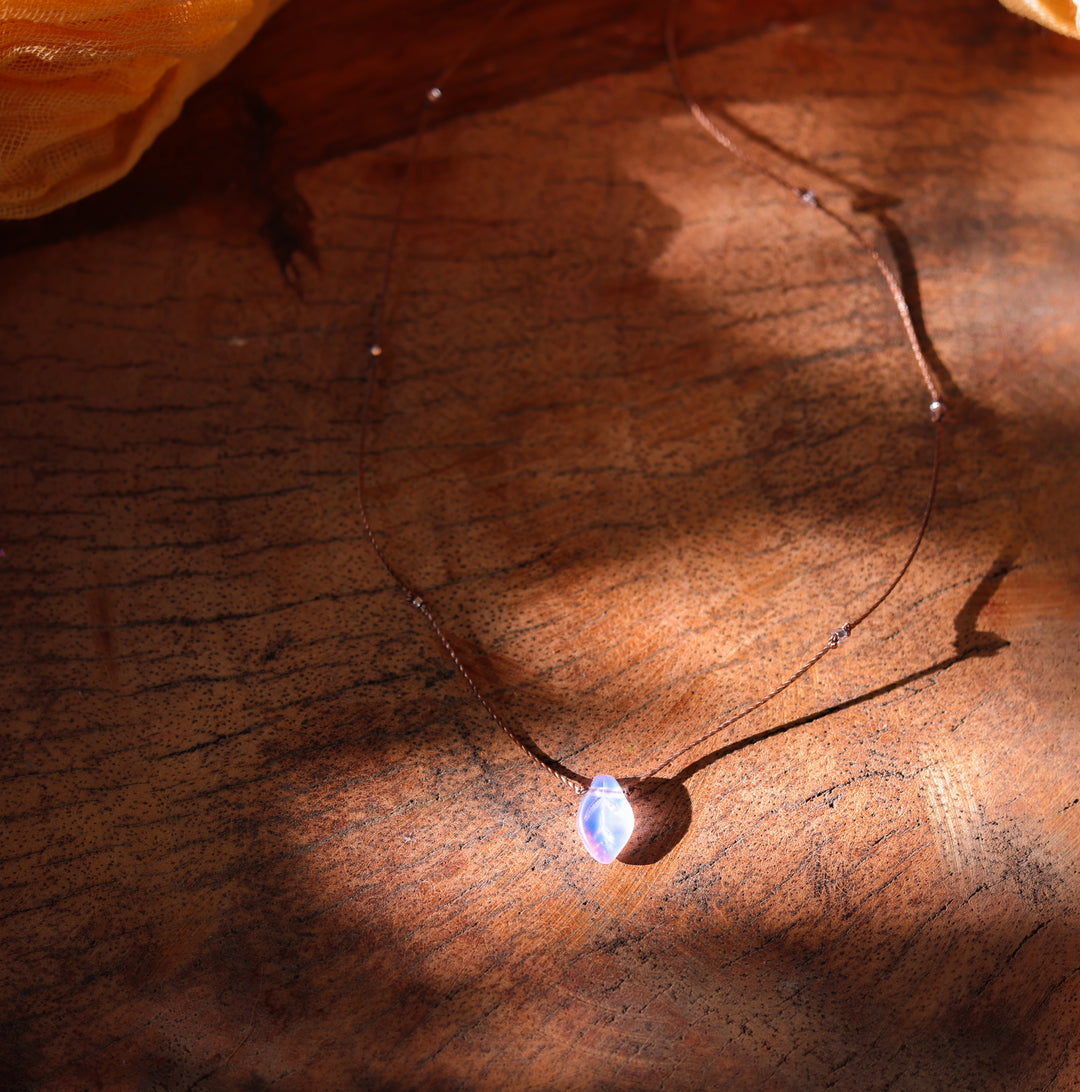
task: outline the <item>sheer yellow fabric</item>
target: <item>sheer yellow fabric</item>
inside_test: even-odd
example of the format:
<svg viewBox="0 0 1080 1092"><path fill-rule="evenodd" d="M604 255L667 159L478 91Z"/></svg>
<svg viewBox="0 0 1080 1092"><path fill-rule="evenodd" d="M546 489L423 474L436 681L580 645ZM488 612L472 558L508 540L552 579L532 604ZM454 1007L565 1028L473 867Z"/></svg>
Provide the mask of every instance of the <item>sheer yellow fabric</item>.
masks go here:
<svg viewBox="0 0 1080 1092"><path fill-rule="evenodd" d="M14 219L37 216L98 190L125 174L162 129L175 120L188 94L224 67L281 0L32 0L24 5L17 0L0 0L0 217Z"/></svg>
<svg viewBox="0 0 1080 1092"><path fill-rule="evenodd" d="M38 216L102 188L127 172L162 129L173 121L190 93L219 70L246 44L260 24L284 0L24 0L0 0L0 218L18 219ZM1001 0L1009 8L1063 34L1080 37L1079 0Z"/></svg>
<svg viewBox="0 0 1080 1092"><path fill-rule="evenodd" d="M1003 5L1015 13L1030 18L1059 33L1080 39L1080 5L1074 0L1002 0Z"/></svg>

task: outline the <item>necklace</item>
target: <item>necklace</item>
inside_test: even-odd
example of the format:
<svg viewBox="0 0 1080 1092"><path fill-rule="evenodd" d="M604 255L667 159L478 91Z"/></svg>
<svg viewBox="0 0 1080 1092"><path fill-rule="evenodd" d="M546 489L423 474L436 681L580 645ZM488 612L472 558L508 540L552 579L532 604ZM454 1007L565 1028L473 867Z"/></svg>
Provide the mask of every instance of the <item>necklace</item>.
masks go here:
<svg viewBox="0 0 1080 1092"><path fill-rule="evenodd" d="M577 811L577 831L586 850L600 864L612 863L625 848L634 830L634 813L629 797L640 784L652 779L684 755L778 697L842 643L890 597L910 567L924 539L934 505L940 469L945 408L915 328L902 287L881 253L853 223L821 201L815 191L793 183L775 168L745 151L694 99L682 74L676 48L672 4L668 11L665 41L671 77L689 112L707 136L751 170L787 191L798 201L840 226L873 262L889 291L929 398L929 416L934 435L932 463L924 511L913 542L901 565L878 597L854 617L831 630L822 644L771 690L719 720L646 773L619 780L608 774L595 775L588 783L545 755L531 740L508 724L490 702L427 599L391 562L370 521L365 478L365 459L371 415L372 393L384 351L385 315L399 234L422 141L432 110L442 103L446 82L476 47L476 42L446 67L424 97L386 251L369 352L360 429L357 492L362 525L376 558L416 610L424 617L465 684L498 728L537 765L581 798ZM513 0L497 12L491 26L517 5Z"/></svg>

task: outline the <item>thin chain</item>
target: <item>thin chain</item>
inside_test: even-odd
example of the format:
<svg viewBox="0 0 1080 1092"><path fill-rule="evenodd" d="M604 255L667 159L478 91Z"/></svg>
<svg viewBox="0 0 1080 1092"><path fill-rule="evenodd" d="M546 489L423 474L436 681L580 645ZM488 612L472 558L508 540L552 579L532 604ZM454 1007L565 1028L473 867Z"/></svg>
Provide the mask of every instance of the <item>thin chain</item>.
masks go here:
<svg viewBox="0 0 1080 1092"><path fill-rule="evenodd" d="M934 451L927 499L916 537L901 567L885 590L859 615L835 629L819 649L768 693L728 716L674 752L647 773L623 780L628 788L653 777L687 753L765 705L789 688L838 646L886 601L911 566L927 532L939 481L945 407L918 338L903 289L883 256L854 224L821 202L814 191L797 185L737 145L692 96L681 71L675 40L675 0L670 0L665 29L665 42L671 76L691 115L712 139L750 168L792 193L795 197L839 225L871 259L882 276L896 308L923 381L930 395L930 417L934 427ZM373 391L381 357L393 268L403 218L431 108L442 101L445 83L476 47L476 41L447 67L426 95L414 136L383 266L382 283L375 310L360 428L357 493L363 529L379 562L415 608L423 615L472 693L500 730L537 765L579 795L584 791L587 783L543 755L534 744L511 728L491 705L424 597L392 566L370 524L366 493L365 460ZM491 25L513 10L521 0L510 0L496 14Z"/></svg>
<svg viewBox="0 0 1080 1092"><path fill-rule="evenodd" d="M940 402L940 393L919 341L902 288L882 255L852 223L822 203L814 191L797 185L742 149L722 130L693 97L683 76L675 41L675 20L676 0L669 0L665 29L665 43L669 68L674 83L692 116L709 136L745 165L787 190L805 204L818 210L841 227L874 262L886 283L902 322L920 373L933 401Z"/></svg>
<svg viewBox="0 0 1080 1092"><path fill-rule="evenodd" d="M376 556L388 574L427 621L452 662L475 697L500 730L537 765L579 795L585 791L585 785L547 759L532 743L509 726L490 703L425 599L394 567L385 553L371 526L367 501L365 473L367 440L370 424L372 396L383 345L394 260L397 252L400 229L413 183L415 168L432 108L442 102L444 85L481 43L479 37L446 66L426 93L412 141L404 179L399 194L383 266L380 290L376 300L360 427L357 488L358 502L364 531ZM522 0L508 0L496 12L485 29L485 34L517 7Z"/></svg>
<svg viewBox="0 0 1080 1092"><path fill-rule="evenodd" d="M888 587L871 606L853 620L845 623L832 632L824 645L786 679L764 696L723 719L717 724L672 754L647 773L633 779L638 782L655 777L658 773L683 755L763 706L786 690L840 644L885 601L898 584L910 566L925 536L933 507L938 482L942 443L941 416L935 422L935 444L930 487L923 515L916 538L903 565Z"/></svg>
<svg viewBox="0 0 1080 1092"><path fill-rule="evenodd" d="M377 342L372 344L365 387L360 434L358 463L357 494L363 528L376 556L388 574L427 621L455 666L476 698L501 730L538 765L558 779L563 785L579 793L584 792L584 786L553 765L526 739L513 730L501 717L485 696L475 678L465 665L456 648L440 624L426 600L396 569L386 555L374 532L369 519L364 468L373 386L381 349Z"/></svg>
<svg viewBox="0 0 1080 1092"><path fill-rule="evenodd" d="M517 8L523 0L507 0L494 14L482 34L468 44L440 73L435 82L426 93L413 137L404 180L400 189L390 237L385 254L380 289L377 297L372 326L372 338L369 351L371 357L381 356L383 334L386 322L386 309L389 298L394 256L397 252L399 234L408 196L411 191L415 169L423 137L426 131L431 109L442 101L443 87L476 50L493 28Z"/></svg>

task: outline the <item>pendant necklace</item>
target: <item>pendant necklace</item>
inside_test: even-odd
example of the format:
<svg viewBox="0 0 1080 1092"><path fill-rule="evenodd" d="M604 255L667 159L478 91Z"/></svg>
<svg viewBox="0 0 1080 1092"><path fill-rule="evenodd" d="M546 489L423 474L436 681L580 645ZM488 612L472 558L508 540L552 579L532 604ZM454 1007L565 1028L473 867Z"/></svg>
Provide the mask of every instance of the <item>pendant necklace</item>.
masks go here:
<svg viewBox="0 0 1080 1092"><path fill-rule="evenodd" d="M634 828L634 814L628 795L687 753L783 693L843 642L886 601L909 569L925 536L938 485L945 411L936 382L920 344L901 284L880 252L856 226L821 201L813 190L795 184L774 168L745 151L693 98L681 73L675 45L672 4L668 11L665 40L669 68L675 85L689 112L706 135L754 172L791 193L795 199L840 226L876 266L890 294L929 398L929 416L933 429L933 455L925 507L913 544L884 591L862 612L832 630L816 651L767 693L727 715L644 774L618 780L607 773L594 776L588 786L542 753L534 744L507 723L489 701L423 594L393 566L370 522L365 483L365 456L370 425L372 394L385 344L385 315L398 236L422 140L432 110L442 103L446 82L476 47L476 43L444 69L424 97L385 255L369 353L359 439L358 498L362 525L375 555L392 580L427 621L444 650L473 695L499 729L536 764L581 798L577 812L577 829L585 849L600 864L612 863L627 845ZM494 23L518 4L513 0L495 15Z"/></svg>

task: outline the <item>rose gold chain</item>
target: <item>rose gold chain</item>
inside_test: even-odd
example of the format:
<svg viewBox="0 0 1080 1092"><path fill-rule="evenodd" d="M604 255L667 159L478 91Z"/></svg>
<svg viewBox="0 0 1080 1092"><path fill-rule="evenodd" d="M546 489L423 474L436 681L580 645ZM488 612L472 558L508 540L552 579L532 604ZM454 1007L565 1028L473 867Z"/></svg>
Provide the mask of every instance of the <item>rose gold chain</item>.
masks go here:
<svg viewBox="0 0 1080 1092"><path fill-rule="evenodd" d="M671 76L689 111L707 135L745 165L793 194L801 203L823 214L843 229L874 263L885 283L900 318L921 377L931 398L929 411L934 430L933 457L927 498L916 537L900 568L884 591L860 614L832 631L823 645L770 692L730 714L675 751L647 773L623 780L627 787L653 777L687 753L767 704L795 683L838 646L885 602L908 571L926 535L937 492L942 452L942 432L946 409L916 332L902 286L881 253L854 224L822 202L814 191L798 185L736 144L693 97L682 73L675 41L675 0L670 0L665 29L665 42ZM491 704L424 597L391 564L371 526L366 496L365 460L373 390L384 346L387 306L400 229L414 177L414 169L432 108L442 101L446 82L476 48L476 41L446 68L426 95L414 135L384 262L381 287L376 303L360 426L357 491L362 525L377 559L416 609L422 614L476 699L496 724L531 760L577 794L584 792L588 782L549 759L531 741L508 726ZM507 15L521 0L509 0L495 15L492 24Z"/></svg>

